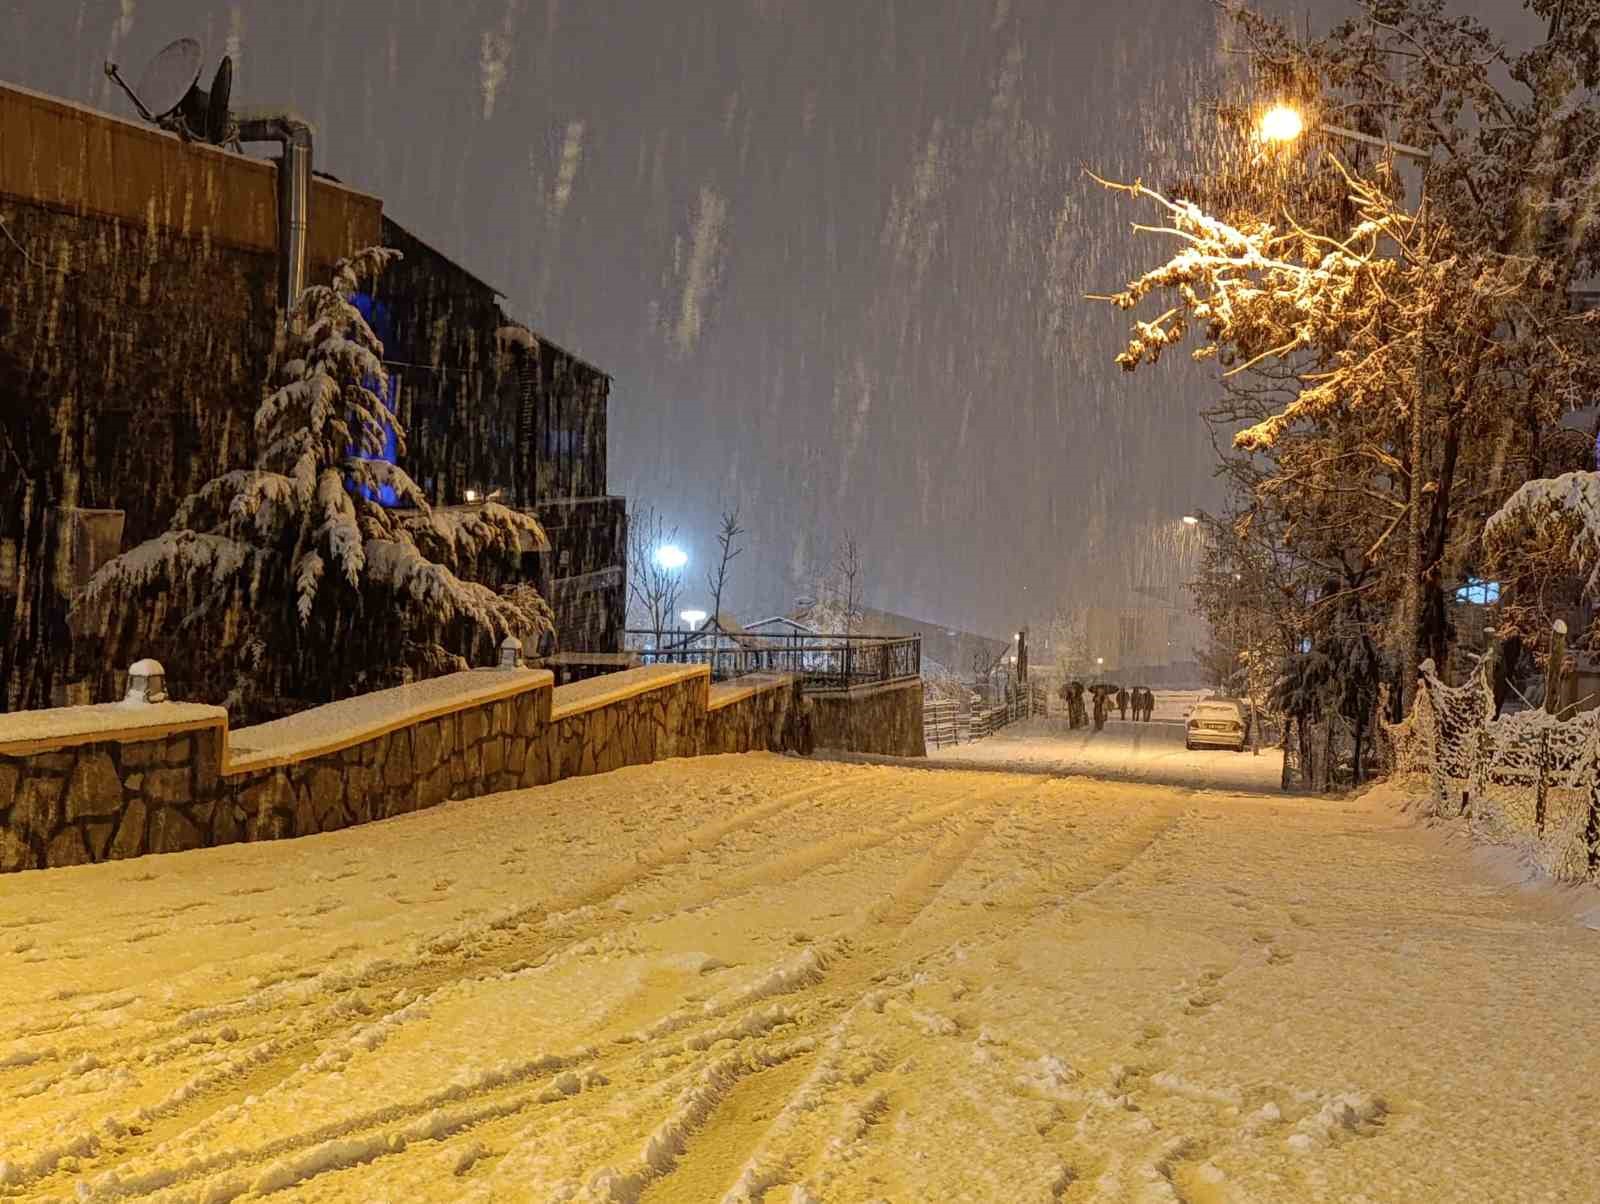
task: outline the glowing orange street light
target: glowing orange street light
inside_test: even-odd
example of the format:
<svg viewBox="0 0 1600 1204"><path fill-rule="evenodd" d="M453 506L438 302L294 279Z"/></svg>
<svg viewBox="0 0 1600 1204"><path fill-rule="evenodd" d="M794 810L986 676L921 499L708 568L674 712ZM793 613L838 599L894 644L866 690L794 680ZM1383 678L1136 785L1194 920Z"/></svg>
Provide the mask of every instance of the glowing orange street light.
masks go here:
<svg viewBox="0 0 1600 1204"><path fill-rule="evenodd" d="M1300 110L1288 104L1280 103L1267 108L1262 114L1257 126L1257 134L1263 142L1285 144L1297 141L1308 129L1342 139L1376 147L1419 162L1426 162L1432 157L1427 150L1377 137L1347 128L1319 122L1311 125Z"/></svg>
<svg viewBox="0 0 1600 1204"><path fill-rule="evenodd" d="M1305 122L1299 111L1289 106L1280 104L1269 108L1262 116L1259 128L1260 136L1264 141L1285 143L1293 141L1301 136L1305 128Z"/></svg>

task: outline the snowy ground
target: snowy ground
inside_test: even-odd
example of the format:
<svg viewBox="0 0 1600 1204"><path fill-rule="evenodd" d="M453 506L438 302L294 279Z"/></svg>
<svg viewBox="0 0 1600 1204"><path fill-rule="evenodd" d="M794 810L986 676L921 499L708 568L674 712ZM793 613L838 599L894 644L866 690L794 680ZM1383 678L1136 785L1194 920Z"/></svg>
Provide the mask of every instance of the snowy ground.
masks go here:
<svg viewBox="0 0 1600 1204"><path fill-rule="evenodd" d="M1112 718L1099 733L1091 727L1072 731L1064 718L1035 718L1012 725L983 740L927 750L932 764L1008 769L1030 773L1081 774L1132 781L1253 792L1280 790L1283 752L1277 747L1262 748L1260 756L1218 749L1185 750L1183 722L1158 719L1143 724Z"/></svg>
<svg viewBox="0 0 1600 1204"><path fill-rule="evenodd" d="M760 755L662 764L436 809L322 837L0 877L0 1197L36 1199L411 1201L1053 1201L1503 1201L1592 1199L1600 1089L1590 1034L1600 979L1595 933L1484 877L1463 851L1409 825L1381 796L1350 802L1250 798L1125 783L834 764Z"/></svg>

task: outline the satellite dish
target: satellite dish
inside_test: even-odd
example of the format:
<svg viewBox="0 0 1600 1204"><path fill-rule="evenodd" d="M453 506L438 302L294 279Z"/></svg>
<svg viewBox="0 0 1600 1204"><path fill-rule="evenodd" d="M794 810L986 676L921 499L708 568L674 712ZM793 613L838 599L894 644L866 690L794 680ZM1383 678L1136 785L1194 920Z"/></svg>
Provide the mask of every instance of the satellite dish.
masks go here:
<svg viewBox="0 0 1600 1204"><path fill-rule="evenodd" d="M213 79L208 99L208 109L203 129L203 135L206 141L213 144L220 144L227 139L231 122L230 104L233 69L230 57L224 56Z"/></svg>
<svg viewBox="0 0 1600 1204"><path fill-rule="evenodd" d="M234 128L230 108L233 69L230 57L223 57L208 93L198 87L203 53L198 40L181 37L160 51L144 69L135 88L128 85L112 62L106 64L106 74L121 86L142 116L148 120L187 139L198 139L218 146L228 140Z"/></svg>
<svg viewBox="0 0 1600 1204"><path fill-rule="evenodd" d="M180 38L168 45L153 58L141 74L134 91L152 120L159 122L175 113L198 83L202 67L202 50L199 42L191 38Z"/></svg>

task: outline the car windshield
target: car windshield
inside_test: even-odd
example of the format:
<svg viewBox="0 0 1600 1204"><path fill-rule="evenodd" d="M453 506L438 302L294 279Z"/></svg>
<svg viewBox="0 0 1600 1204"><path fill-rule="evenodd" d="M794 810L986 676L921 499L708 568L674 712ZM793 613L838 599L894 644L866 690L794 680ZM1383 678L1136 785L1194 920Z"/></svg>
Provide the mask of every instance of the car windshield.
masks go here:
<svg viewBox="0 0 1600 1204"><path fill-rule="evenodd" d="M1213 704L1199 704L1195 709L1194 714L1198 716L1232 718L1236 718L1240 712L1235 704Z"/></svg>

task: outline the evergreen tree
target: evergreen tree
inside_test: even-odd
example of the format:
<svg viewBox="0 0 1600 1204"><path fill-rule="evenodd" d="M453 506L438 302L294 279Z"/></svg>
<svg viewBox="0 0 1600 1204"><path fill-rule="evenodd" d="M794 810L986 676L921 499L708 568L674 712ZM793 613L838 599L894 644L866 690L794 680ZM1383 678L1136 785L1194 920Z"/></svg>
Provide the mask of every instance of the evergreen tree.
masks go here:
<svg viewBox="0 0 1600 1204"><path fill-rule="evenodd" d="M493 503L462 510L434 510L405 471L379 457L391 437L403 456L406 434L385 400L389 386L380 343L352 300L363 280L376 276L399 252L374 247L338 263L331 285L306 288L290 317L281 382L256 410L254 466L218 476L181 502L167 531L116 558L95 574L73 608L76 624L102 637L114 665L140 654L156 654L192 696L224 702L240 716L258 716L261 701L283 699L310 706L401 681L406 670L423 675L467 667L462 651L485 658L508 633L535 643L552 628L550 609L531 587L514 584L522 552L549 546L538 520ZM397 509L378 504L379 497L396 499Z"/></svg>

